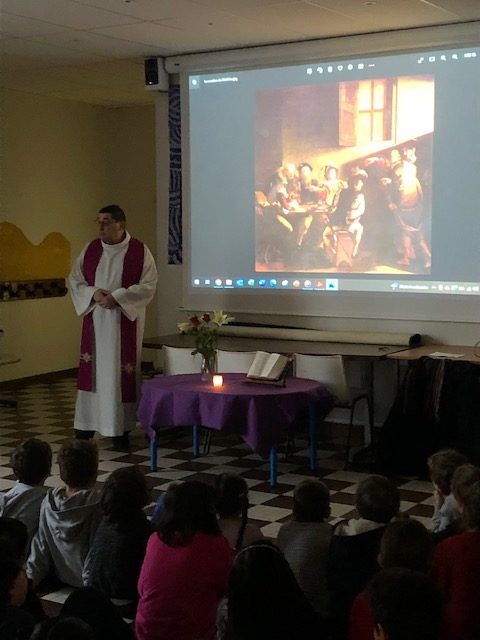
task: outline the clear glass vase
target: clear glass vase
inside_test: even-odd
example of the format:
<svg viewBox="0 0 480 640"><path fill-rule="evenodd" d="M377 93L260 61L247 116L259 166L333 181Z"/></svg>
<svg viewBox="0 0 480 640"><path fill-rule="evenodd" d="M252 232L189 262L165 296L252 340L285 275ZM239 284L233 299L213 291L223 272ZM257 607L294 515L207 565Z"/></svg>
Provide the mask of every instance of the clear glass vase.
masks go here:
<svg viewBox="0 0 480 640"><path fill-rule="evenodd" d="M202 354L201 373L201 381L212 381L212 377L216 370L216 350L215 352Z"/></svg>

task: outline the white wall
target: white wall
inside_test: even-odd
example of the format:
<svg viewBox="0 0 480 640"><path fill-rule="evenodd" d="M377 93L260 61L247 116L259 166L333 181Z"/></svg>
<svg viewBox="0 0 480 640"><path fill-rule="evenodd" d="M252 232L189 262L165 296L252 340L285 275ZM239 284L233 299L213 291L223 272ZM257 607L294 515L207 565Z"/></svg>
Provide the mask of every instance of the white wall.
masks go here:
<svg viewBox="0 0 480 640"><path fill-rule="evenodd" d="M13 91L3 91L1 104L0 221L7 221L19 226L33 244L37 244L50 232L59 231L71 242L72 259L97 232L94 220L99 207L115 201L126 208L131 232L147 242L155 254L156 248L155 157L154 110L152 106L118 109L105 108ZM0 367L0 380L9 380L77 367L80 324L68 296L61 298L0 302L0 326L5 332L0 350L20 356L21 363ZM148 330L155 332L155 305L151 305L147 320Z"/></svg>

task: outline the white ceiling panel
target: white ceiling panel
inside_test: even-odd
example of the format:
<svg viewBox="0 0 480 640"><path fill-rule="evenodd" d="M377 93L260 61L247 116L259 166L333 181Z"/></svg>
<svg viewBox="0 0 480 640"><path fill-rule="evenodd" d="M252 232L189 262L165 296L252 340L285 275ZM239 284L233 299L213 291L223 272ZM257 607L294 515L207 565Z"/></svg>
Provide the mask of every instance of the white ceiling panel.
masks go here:
<svg viewBox="0 0 480 640"><path fill-rule="evenodd" d="M195 7L196 3L191 0L134 0L130 2L123 2L120 0L71 0L77 4L86 6L99 8L123 15L133 17L142 21L158 21L180 13L185 13L189 11L195 11ZM222 6L217 9L223 10Z"/></svg>
<svg viewBox="0 0 480 640"><path fill-rule="evenodd" d="M88 52L108 58L118 57L123 58L142 57L146 57L157 54L156 49L148 45L121 39L112 38L98 33L87 31L71 31L67 33L56 34L49 36L40 36L31 40L38 42L47 42L50 44L78 51Z"/></svg>
<svg viewBox="0 0 480 640"><path fill-rule="evenodd" d="M155 48L158 56L173 55L200 50L209 50L233 48L250 44L258 43L259 32L253 24L248 32L248 36L241 36L234 21L224 25L224 29L212 28L207 25L200 26L194 31L180 29L168 24L145 23L131 27L118 27L98 30L98 32L117 38L143 42ZM268 40L268 35L262 28L262 33L265 38L264 42L276 42L277 40ZM297 39L302 34L296 34Z"/></svg>
<svg viewBox="0 0 480 640"><path fill-rule="evenodd" d="M167 24L147 23L140 23L134 25L105 28L98 29L94 32L117 38L142 43L158 49L159 55L170 55L177 51L183 50L175 45L183 38L180 30Z"/></svg>
<svg viewBox="0 0 480 640"><path fill-rule="evenodd" d="M48 35L59 33L63 33L67 31L74 31L68 28L42 21L6 13L2 11L0 22L0 33L2 38L13 38L30 37Z"/></svg>
<svg viewBox="0 0 480 640"><path fill-rule="evenodd" d="M191 18L206 21L214 19L219 14L230 14L233 13L222 6L212 8L190 0L163 0L152 3L146 0L133 0L126 4L118 0L70 0L77 4L84 6L107 7L112 10L115 8L123 13L124 9L119 7L128 7L129 15L139 20L147 22L158 22L163 20Z"/></svg>
<svg viewBox="0 0 480 640"><path fill-rule="evenodd" d="M91 29L98 26L110 26L137 22L135 18L97 8L79 4L70 0L2 0L2 11L16 15L45 21L78 29Z"/></svg>
<svg viewBox="0 0 480 640"><path fill-rule="evenodd" d="M438 6L438 3L423 2L422 0L377 0L376 5L367 5L363 2L347 3L341 4L335 0L307 0L310 4L325 8L337 13L340 6L353 18L362 22L372 22L381 24L388 28L393 24L397 25L399 19L413 20L416 24L420 23L425 24L435 21L442 21L459 20L460 16L455 12L443 7Z"/></svg>
<svg viewBox="0 0 480 640"><path fill-rule="evenodd" d="M278 42L278 40L291 40L301 38L302 33L291 28L287 21L282 25L280 20L273 30L265 29L264 22L256 18L256 12L252 11L251 18L239 17L223 12L216 12L206 11L203 7L197 6L195 11L182 14L183 9L176 8L169 18L159 22L97 29L96 32L113 37L134 41L139 41L158 48L158 55L170 55L186 51L205 50L212 50L216 48L229 48L252 44ZM311 11L318 12L316 7Z"/></svg>
<svg viewBox="0 0 480 640"><path fill-rule="evenodd" d="M169 21L168 25L179 29L179 34L183 41L194 42L202 38L207 43L215 42L222 43L226 46L233 42L238 46L255 42L277 42L282 38L294 39L303 33L287 22L281 24L281 20L268 23L275 28L265 29L265 22L258 18L262 10L252 10L249 16L238 16L222 13L203 18L189 15ZM305 7L307 12L311 10L318 15L318 8ZM269 8L263 10L268 14Z"/></svg>
<svg viewBox="0 0 480 640"><path fill-rule="evenodd" d="M241 0L243 1L235 0L190 0L192 4L202 5L213 9L237 12L240 7L251 8L257 8L274 7L280 5L298 5L306 0Z"/></svg>
<svg viewBox="0 0 480 640"><path fill-rule="evenodd" d="M264 20L276 19L279 15L284 16L286 15L290 17L286 25L290 24L290 19L297 20L299 16L304 15L303 11L308 10L312 8L317 11L321 11L322 7L320 2L316 4L302 0L294 3L266 4L257 5L251 2L244 3L236 2L231 2L231 7L229 12L237 16L245 16L251 18L255 18L260 21L270 29L270 24ZM337 1L335 13L340 24L342 18L350 15L348 8L349 3L338 3ZM317 22L317 31L321 32L321 27ZM331 9L327 8L330 14Z"/></svg>
<svg viewBox="0 0 480 640"><path fill-rule="evenodd" d="M246 10L242 9L241 16L256 22L262 33L274 32L287 24L291 35L291 40L295 39L295 35L302 37L322 37L341 34L348 32L355 32L358 27L358 21L346 14L339 15L316 5L301 3L294 10L288 5L279 5L274 8L268 7ZM268 23L269 29L264 28Z"/></svg>
<svg viewBox="0 0 480 640"><path fill-rule="evenodd" d="M269 24L272 31L276 31L277 25L288 24L291 30L299 31L306 36L313 38L334 36L392 29L392 24L397 28L413 27L419 24L426 25L443 23L448 21L444 11L429 6L416 0L399 0L386 6L366 6L362 3L354 7L348 8L341 5L341 14L339 8L339 3L334 0L320 0L319 3L301 4L293 14L289 5L276 7L273 16L270 8L241 10L241 17L256 18L258 21ZM452 20L450 13L448 19Z"/></svg>
<svg viewBox="0 0 480 640"><path fill-rule="evenodd" d="M456 14L463 19L471 20L476 18L480 18L480 4L479 0L418 0L419 3L424 3L431 6L445 9L453 14Z"/></svg>

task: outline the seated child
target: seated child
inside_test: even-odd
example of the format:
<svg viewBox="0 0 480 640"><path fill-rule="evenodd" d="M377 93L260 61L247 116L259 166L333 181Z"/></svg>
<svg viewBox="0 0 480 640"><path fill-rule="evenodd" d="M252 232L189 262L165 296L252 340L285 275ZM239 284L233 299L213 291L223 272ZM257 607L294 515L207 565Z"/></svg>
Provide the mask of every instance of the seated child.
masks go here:
<svg viewBox="0 0 480 640"><path fill-rule="evenodd" d="M188 481L181 484L170 485L166 493L163 511L158 531L150 536L138 583L139 601L135 624L137 640L166 640L212 638L215 633L216 614L218 603L225 593L234 553L221 533L217 519L214 488L197 481Z"/></svg>
<svg viewBox="0 0 480 640"><path fill-rule="evenodd" d="M375 634L371 637L377 640L439 640L442 627L442 602L441 597L430 578L423 573L399 568L384 569L373 578L368 588L368 596L375 626Z"/></svg>
<svg viewBox="0 0 480 640"><path fill-rule="evenodd" d="M379 566L383 569L394 567L408 569L428 574L430 570L434 547L433 535L417 520L406 518L394 521L387 526L381 539L378 560ZM362 591L354 600L350 616L350 640L372 640L374 632L374 622L369 604L367 591Z"/></svg>
<svg viewBox="0 0 480 640"><path fill-rule="evenodd" d="M324 619L328 618L329 612L327 581L327 573L328 555L332 534L332 527L326 520L330 514L330 495L327 486L319 480L312 478L301 482L295 487L293 499L293 519L281 526L277 539L278 546L283 552L301 588L320 618Z"/></svg>
<svg viewBox="0 0 480 640"><path fill-rule="evenodd" d="M249 544L264 537L258 525L248 522L248 510L249 506L248 497L248 485L244 478L238 475L229 473L224 473L218 476L216 484L217 492L217 511L220 529L223 535L227 540L231 548L236 551Z"/></svg>
<svg viewBox="0 0 480 640"><path fill-rule="evenodd" d="M107 596L93 588L85 587L74 591L68 596L64 603L59 616L59 620L70 619L78 619L84 622L93 630L95 640L134 640L134 636L133 631ZM71 636L63 636L69 640Z"/></svg>
<svg viewBox="0 0 480 640"><path fill-rule="evenodd" d="M261 540L243 548L237 555L229 579L227 604L219 616L217 639L224 640L319 640L327 636L322 635L318 618L298 584L289 565L281 551L272 542Z"/></svg>
<svg viewBox="0 0 480 640"><path fill-rule="evenodd" d="M445 622L445 638L449 640L460 640L480 638L479 596L480 592L480 468L467 464L457 468L452 480L452 487L462 518L464 532L450 537L439 543L435 550L433 562L432 575L442 594L446 603Z"/></svg>
<svg viewBox="0 0 480 640"><path fill-rule="evenodd" d="M28 554L27 552L28 534L26 525L19 520L5 517L0 517L0 559L13 560L23 567ZM29 613L34 618L35 622L39 622L45 619L45 613L40 600L35 592L30 582L25 600L21 607L25 611Z"/></svg>
<svg viewBox="0 0 480 640"><path fill-rule="evenodd" d="M480 468L474 465L466 463L456 469L453 475L451 484L452 488L452 493L457 505L458 510L460 514L461 520L460 533L464 528L464 520L462 515L463 513L465 501L473 485L480 480Z"/></svg>
<svg viewBox="0 0 480 640"><path fill-rule="evenodd" d="M457 532L460 516L455 499L451 491L451 483L453 475L456 469L467 462L466 457L462 454L453 449L445 449L433 454L429 457L427 462L431 480L434 488L434 495L435 503L431 529L438 540L443 539Z"/></svg>
<svg viewBox="0 0 480 640"><path fill-rule="evenodd" d="M94 632L89 625L79 618L75 617L61 617L57 616L54 618L50 618L41 625L36 626L30 640L97 640Z"/></svg>
<svg viewBox="0 0 480 640"><path fill-rule="evenodd" d="M131 466L113 471L105 483L102 492L100 502L103 514L103 518L97 530L84 567L83 577L85 586L93 587L110 598L133 601L138 599L137 584L146 549L147 542L152 530L143 509L149 503L149 493L144 476L137 467Z"/></svg>
<svg viewBox="0 0 480 640"><path fill-rule="evenodd" d="M10 456L10 464L17 481L14 487L0 495L0 516L11 517L19 520L26 525L28 533L28 548L30 548L31 541L38 528L39 517L41 504L47 492L47 488L43 486L46 479L50 474L52 462L52 452L49 444L38 439L31 438L15 448Z"/></svg>
<svg viewBox="0 0 480 640"><path fill-rule="evenodd" d="M28 613L20 608L24 601L27 593L28 584L24 570L20 564L13 559L2 558L0 561L0 637L3 640L27 640L29 639L35 623L33 617Z"/></svg>
<svg viewBox="0 0 480 640"><path fill-rule="evenodd" d="M346 638L348 631L348 618L354 598L364 589L371 578L379 569L377 559L380 546L380 541L388 523L398 514L400 503L399 492L394 483L384 476L373 475L358 483L355 499L355 504L359 517L338 523L334 529L330 550L328 573L328 581L335 638Z"/></svg>
<svg viewBox="0 0 480 640"><path fill-rule="evenodd" d="M27 562L27 574L36 587L52 570L60 581L74 587L83 587L82 575L84 563L101 517L99 492L94 489L98 467L98 451L95 443L90 440L72 440L63 443L58 454L60 477L66 485L49 490L41 508L39 528L33 540L30 555Z"/></svg>

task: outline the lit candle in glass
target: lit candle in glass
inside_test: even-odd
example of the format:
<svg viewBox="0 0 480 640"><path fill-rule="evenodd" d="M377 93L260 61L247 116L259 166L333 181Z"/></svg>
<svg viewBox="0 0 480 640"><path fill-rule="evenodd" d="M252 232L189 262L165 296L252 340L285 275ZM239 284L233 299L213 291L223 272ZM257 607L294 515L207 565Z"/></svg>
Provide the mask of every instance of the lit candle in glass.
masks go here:
<svg viewBox="0 0 480 640"><path fill-rule="evenodd" d="M221 375L213 375L213 386L216 388L221 388L223 385L223 376Z"/></svg>

